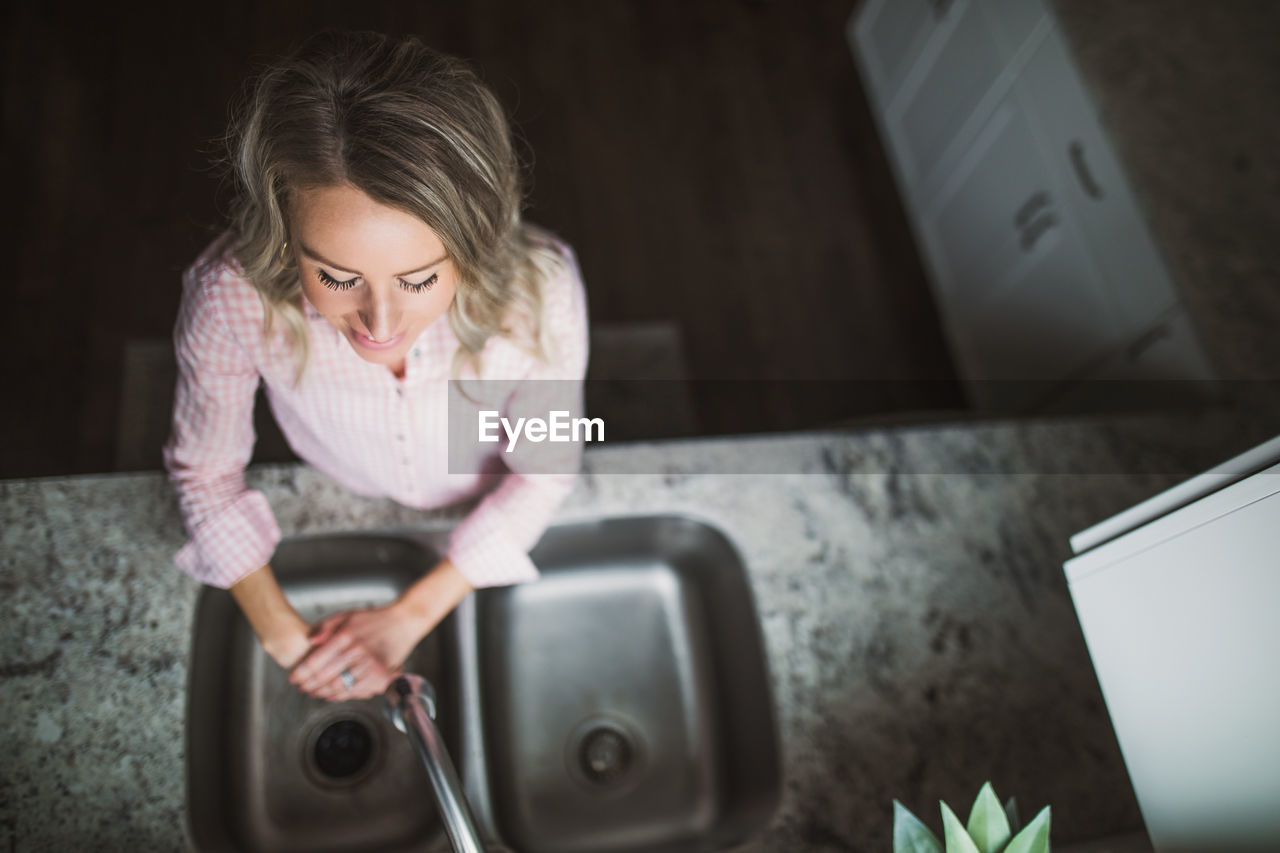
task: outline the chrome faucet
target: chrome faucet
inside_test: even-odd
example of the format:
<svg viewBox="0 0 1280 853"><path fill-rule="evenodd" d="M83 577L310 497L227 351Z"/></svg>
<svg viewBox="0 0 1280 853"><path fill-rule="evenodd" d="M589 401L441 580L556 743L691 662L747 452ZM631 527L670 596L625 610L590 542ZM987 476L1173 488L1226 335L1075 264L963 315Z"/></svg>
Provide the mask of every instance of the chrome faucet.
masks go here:
<svg viewBox="0 0 1280 853"><path fill-rule="evenodd" d="M458 776L434 722L436 714L435 692L429 682L417 675L407 674L398 677L390 684L384 695L387 717L408 736L424 765L435 796L439 812L454 850L458 853L484 853L485 849L481 842Z"/></svg>

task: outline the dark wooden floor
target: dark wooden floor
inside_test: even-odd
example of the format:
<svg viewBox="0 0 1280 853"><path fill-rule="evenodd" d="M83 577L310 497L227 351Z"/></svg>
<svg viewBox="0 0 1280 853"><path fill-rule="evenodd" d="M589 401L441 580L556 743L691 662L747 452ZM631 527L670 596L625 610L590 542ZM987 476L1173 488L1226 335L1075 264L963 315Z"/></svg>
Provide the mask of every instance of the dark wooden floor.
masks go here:
<svg viewBox="0 0 1280 853"><path fill-rule="evenodd" d="M844 418L964 407L910 235L842 33L855 0L807 0L803 3L657 0L546 2L259 2L224 0L197 10L181 3L146 11L129 3L59 8L35 3L10 4L5 14L3 72L4 152L9 182L3 252L5 416L0 451L0 478L105 471L112 469L124 342L168 337L176 313L180 273L220 225L216 186L207 164L232 99L257 62L288 50L299 37L327 25L416 33L432 45L470 59L511 110L534 165L528 217L562 234L577 248L589 289L592 323L670 320L682 329L691 374L698 379L773 380L751 413L700 398L700 430L716 434L815 426ZM839 393L803 380L872 380ZM792 399L787 387L818 389Z"/></svg>

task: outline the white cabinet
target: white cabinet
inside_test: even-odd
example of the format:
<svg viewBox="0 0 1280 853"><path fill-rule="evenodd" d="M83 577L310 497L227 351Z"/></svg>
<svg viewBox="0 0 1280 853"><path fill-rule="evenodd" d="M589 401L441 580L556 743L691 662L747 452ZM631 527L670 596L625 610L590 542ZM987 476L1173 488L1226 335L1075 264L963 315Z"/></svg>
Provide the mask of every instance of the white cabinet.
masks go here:
<svg viewBox="0 0 1280 853"><path fill-rule="evenodd" d="M1116 375L1143 379L1143 361L1131 355L1139 343L1159 337L1158 379L1208 378L1208 369L1186 317L1179 315L1175 335L1156 331L1180 310L1176 294L1053 21L1040 0L956 0L932 3L869 0L850 21L849 39L868 87L953 349L973 401L981 407L1020 410L1088 403L1088 396L1066 393L1070 383Z"/></svg>
<svg viewBox="0 0 1280 853"><path fill-rule="evenodd" d="M950 310L945 312L963 375L982 378L974 390L988 406L1009 407L1045 394L1050 387L1042 383L1027 386L1004 384L1011 380L1026 382L1074 373L1116 343L1117 336L1094 263L1062 198L1064 193L1049 168L1027 115L1017 104L1017 92L1010 92L957 167L951 181L920 223L938 259L934 276Z"/></svg>

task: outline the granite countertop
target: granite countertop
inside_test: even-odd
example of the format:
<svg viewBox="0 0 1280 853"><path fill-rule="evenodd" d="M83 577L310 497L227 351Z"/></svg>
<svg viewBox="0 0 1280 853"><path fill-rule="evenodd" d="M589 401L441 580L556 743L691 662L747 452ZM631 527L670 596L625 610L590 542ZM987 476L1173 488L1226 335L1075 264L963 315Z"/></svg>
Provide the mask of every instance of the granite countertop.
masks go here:
<svg viewBox="0 0 1280 853"><path fill-rule="evenodd" d="M1236 418L1208 414L1192 419L1131 418L1113 425L1087 420L1020 424L973 424L599 447L587 451L582 477L556 519L686 511L722 528L741 550L757 598L778 710L785 776L781 809L751 851L890 850L891 800L896 797L924 816L936 815L937 798L967 805L987 778L1030 810L1052 803L1058 843L1141 827L1140 819L1060 570L1069 535L1269 436ZM8 749L0 787L0 850L183 848L183 724L189 641L198 586L171 564L184 539L174 497L161 473L2 481L0 499L6 521L0 582L4 603L0 632L0 729ZM427 513L353 496L306 465L253 467L248 483L266 494L286 534L451 522L466 508ZM774 473L726 474L747 457Z"/></svg>

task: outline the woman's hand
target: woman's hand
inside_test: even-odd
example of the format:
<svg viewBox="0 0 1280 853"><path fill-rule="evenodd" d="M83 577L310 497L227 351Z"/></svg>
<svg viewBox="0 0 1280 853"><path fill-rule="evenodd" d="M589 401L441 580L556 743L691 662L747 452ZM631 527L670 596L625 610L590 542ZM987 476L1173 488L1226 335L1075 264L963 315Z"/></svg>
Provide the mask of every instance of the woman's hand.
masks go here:
<svg viewBox="0 0 1280 853"><path fill-rule="evenodd" d="M372 697L384 692L414 648L473 588L447 557L407 590L395 602L382 607L336 613L321 621L311 633L309 652L290 672L290 681L307 694L332 701Z"/></svg>
<svg viewBox="0 0 1280 853"><path fill-rule="evenodd" d="M321 621L312 632L309 652L291 671L289 680L303 692L332 701L367 698L383 693L399 671L405 660L425 634L400 608L393 604L384 607L335 613Z"/></svg>

